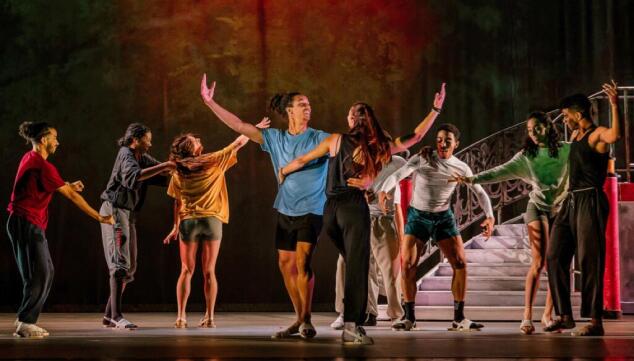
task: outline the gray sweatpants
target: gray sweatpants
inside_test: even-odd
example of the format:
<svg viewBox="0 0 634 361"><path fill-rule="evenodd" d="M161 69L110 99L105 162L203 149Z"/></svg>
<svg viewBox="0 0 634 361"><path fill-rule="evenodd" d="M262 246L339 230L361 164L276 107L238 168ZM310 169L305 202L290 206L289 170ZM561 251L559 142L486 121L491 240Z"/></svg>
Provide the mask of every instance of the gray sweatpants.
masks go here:
<svg viewBox="0 0 634 361"><path fill-rule="evenodd" d="M112 214L114 219L114 225L105 224L101 223L102 240L105 258L109 269L110 275L116 278L122 278L125 283L129 283L133 281L137 266L137 248L136 219L134 212L124 209L113 207L109 201L103 201L99 214Z"/></svg>

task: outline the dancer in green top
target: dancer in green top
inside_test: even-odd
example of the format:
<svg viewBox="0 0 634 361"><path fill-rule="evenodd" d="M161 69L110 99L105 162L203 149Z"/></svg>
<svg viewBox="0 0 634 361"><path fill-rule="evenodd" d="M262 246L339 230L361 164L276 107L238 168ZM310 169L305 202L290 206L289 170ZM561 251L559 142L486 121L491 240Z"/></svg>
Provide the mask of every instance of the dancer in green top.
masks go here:
<svg viewBox="0 0 634 361"><path fill-rule="evenodd" d="M547 114L540 112L533 112L528 116L527 125L527 138L523 149L507 162L501 165L470 177L455 177L455 181L477 184L492 183L515 179L519 179L531 185L532 189L529 195L529 200L524 218L528 229L529 240L531 245L532 261L531 266L526 276L525 287L525 307L523 320L520 326L520 331L524 334L532 334L535 330L532 321L532 308L539 285L539 279L545 265L545 258L548 241L550 225L566 194L568 179L568 163L569 144L560 142L558 133ZM548 290L545 309L541 320L544 327L551 323L552 309L552 298Z"/></svg>

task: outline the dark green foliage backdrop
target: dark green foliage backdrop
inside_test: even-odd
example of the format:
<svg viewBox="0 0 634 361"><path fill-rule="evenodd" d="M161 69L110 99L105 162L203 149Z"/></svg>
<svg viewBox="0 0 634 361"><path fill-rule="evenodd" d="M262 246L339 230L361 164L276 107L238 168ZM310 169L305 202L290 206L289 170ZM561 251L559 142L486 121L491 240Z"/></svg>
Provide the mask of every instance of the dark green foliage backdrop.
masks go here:
<svg viewBox="0 0 634 361"><path fill-rule="evenodd" d="M440 0L436 1L341 1L242 0L170 1L0 0L0 143L3 151L1 161L0 204L7 204L19 158L28 148L17 135L17 125L24 120L46 120L59 126L61 146L52 160L66 180L84 180L86 199L97 208L117 150L115 142L129 122L140 121L153 128L155 157L165 158L171 138L183 131L198 132L209 150L220 148L235 136L204 107L197 92L203 71L218 81L217 100L251 123L266 115L267 99L277 91L298 90L308 95L313 106L312 126L329 131L345 131L345 116L352 101L363 100L373 104L384 125L395 135L411 129L428 111L434 93L442 81L448 82L446 107L438 122L453 121L463 130L463 145L517 122L531 109L551 109L563 95L573 92L593 92L611 76L623 84L634 84L631 16L634 12L634 1L507 1ZM239 164L228 173L232 222L226 227L218 268L221 309L286 309L290 307L278 272L273 244L274 214L271 207L276 187L268 156L250 144L239 155ZM57 195L50 206L51 222L47 233L56 269L55 283L47 309L97 310L106 298L106 273L98 225ZM179 270L178 246L163 246L161 240L170 227L171 207L163 189L152 189L140 220L139 267L137 280L127 291L125 302L146 309L173 309L175 283ZM316 285L315 302L318 309L329 309L334 293L335 250L324 242L315 253ZM0 233L0 308L13 311L22 289L5 232ZM200 273L195 278L191 303L202 303ZM273 125L285 127L278 118Z"/></svg>

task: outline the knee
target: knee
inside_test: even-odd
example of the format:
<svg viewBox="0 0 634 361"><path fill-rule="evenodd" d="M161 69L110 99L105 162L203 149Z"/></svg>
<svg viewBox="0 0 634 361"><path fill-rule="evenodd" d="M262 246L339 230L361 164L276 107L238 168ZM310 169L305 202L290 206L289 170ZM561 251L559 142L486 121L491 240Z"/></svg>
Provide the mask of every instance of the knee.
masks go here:
<svg viewBox="0 0 634 361"><path fill-rule="evenodd" d="M544 257L540 255L536 256L534 256L532 262L531 267L531 271L536 274L537 274L541 273L544 269L546 265L546 261Z"/></svg>
<svg viewBox="0 0 634 361"><path fill-rule="evenodd" d="M291 259L284 258L280 258L278 261L278 266L281 272L285 274L288 273L292 273L294 270L295 266L295 262Z"/></svg>
<svg viewBox="0 0 634 361"><path fill-rule="evenodd" d="M456 257L451 263L452 268L455 270L462 270L466 269L466 260L463 258L465 257Z"/></svg>
<svg viewBox="0 0 634 361"><path fill-rule="evenodd" d="M191 264L183 263L181 265L181 275L183 276L190 277L193 275L195 267Z"/></svg>
<svg viewBox="0 0 634 361"><path fill-rule="evenodd" d="M203 269L203 275L205 279L215 278L216 276L214 267L207 267Z"/></svg>

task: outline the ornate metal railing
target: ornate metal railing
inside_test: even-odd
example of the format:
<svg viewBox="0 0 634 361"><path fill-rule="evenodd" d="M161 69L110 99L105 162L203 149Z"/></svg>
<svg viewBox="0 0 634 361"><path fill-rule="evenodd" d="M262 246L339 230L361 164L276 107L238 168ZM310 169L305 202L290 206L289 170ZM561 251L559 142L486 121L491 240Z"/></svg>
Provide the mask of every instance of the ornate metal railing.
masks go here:
<svg viewBox="0 0 634 361"><path fill-rule="evenodd" d="M526 135L526 120L497 132L468 146L455 155L470 166L474 174L501 164L507 161L510 157L521 149L524 143ZM530 187L525 183L519 180L512 180L483 186L489 195L494 209L498 212L498 222L500 222L500 215L502 208L527 197ZM484 214L475 196L469 187L461 186L456 190L453 209L460 230L467 228L483 218ZM624 152L625 168L616 170L625 173L627 182L631 181L631 168L629 137L629 106L628 101L634 100L634 86L619 86L619 99L623 101L620 106L622 130L624 145ZM548 112L556 125L568 140L568 133L558 109ZM600 101L607 101L602 90L589 96L594 106L596 113Z"/></svg>

